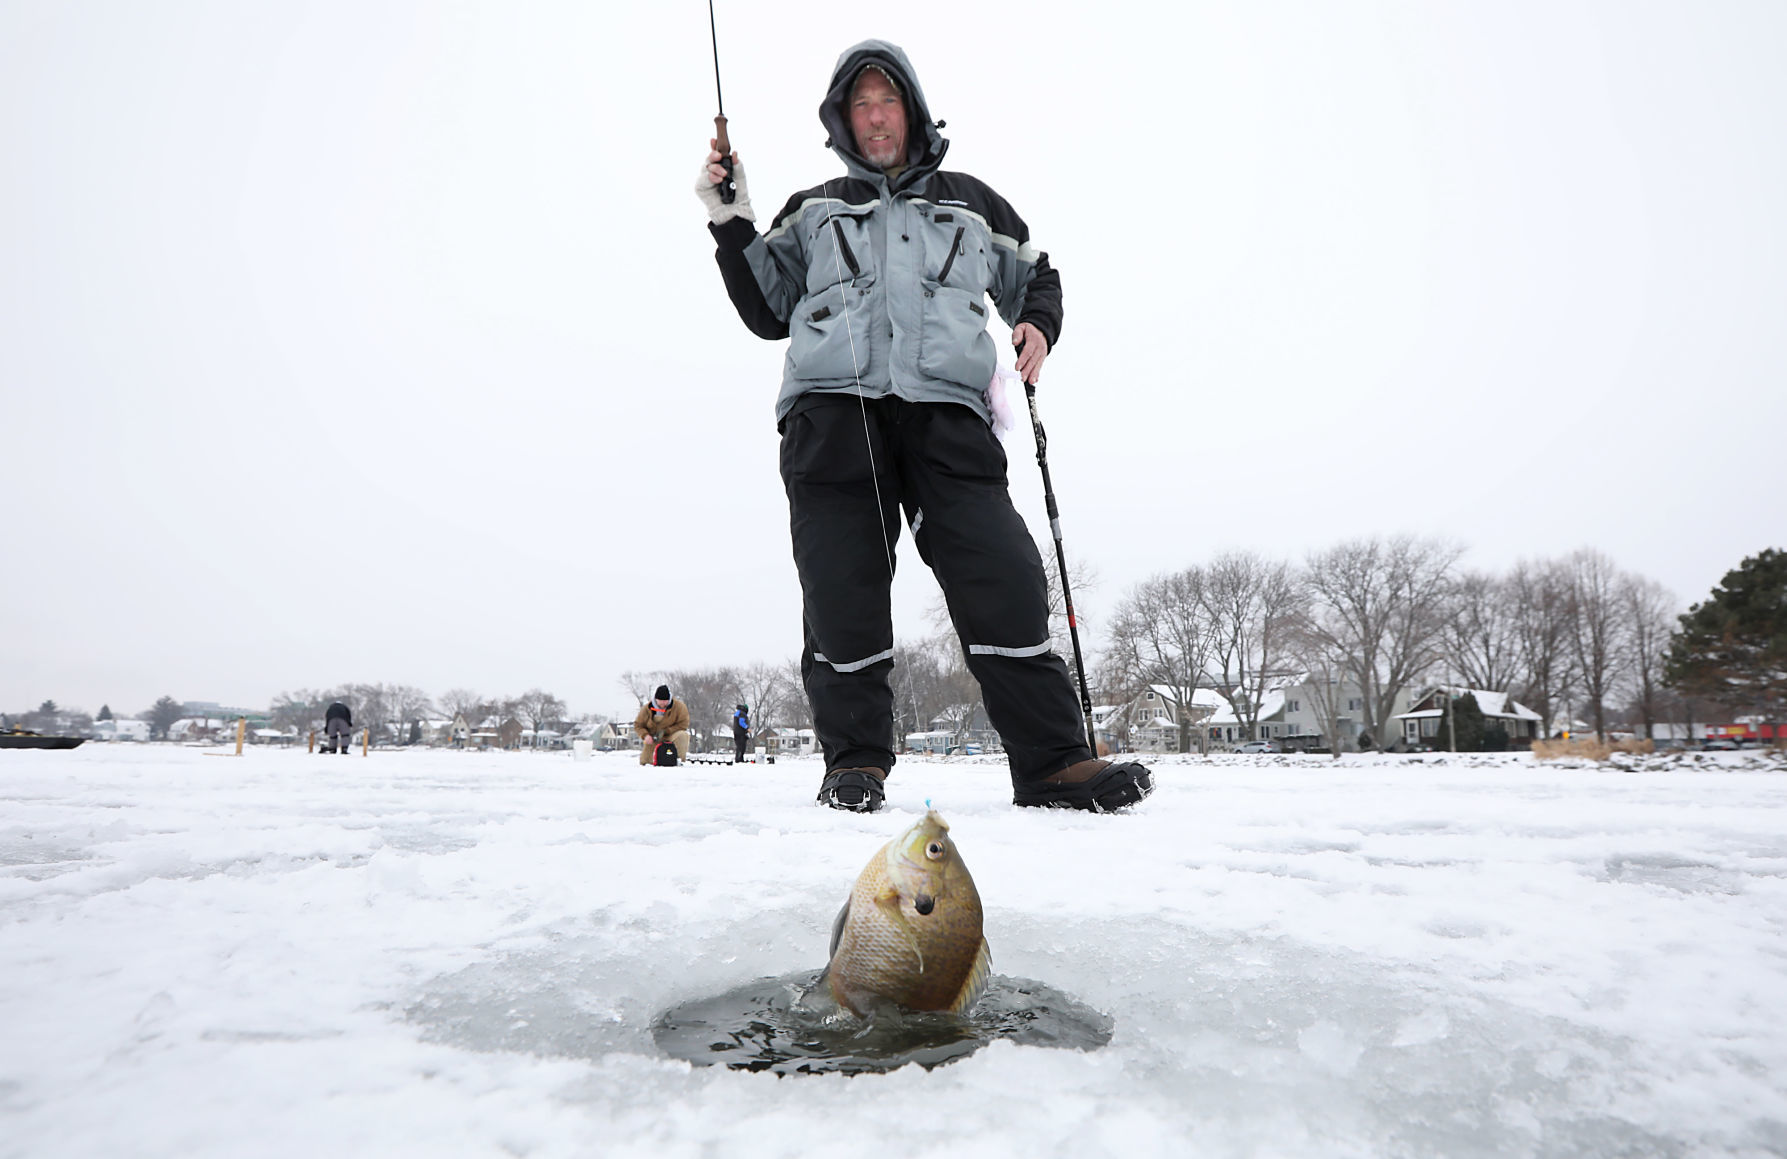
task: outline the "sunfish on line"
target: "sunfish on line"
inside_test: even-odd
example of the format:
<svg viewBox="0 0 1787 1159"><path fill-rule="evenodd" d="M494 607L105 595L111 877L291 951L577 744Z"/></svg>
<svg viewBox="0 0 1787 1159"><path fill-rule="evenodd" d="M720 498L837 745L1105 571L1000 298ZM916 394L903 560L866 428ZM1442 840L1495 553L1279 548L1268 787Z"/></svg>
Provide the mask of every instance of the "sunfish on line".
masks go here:
<svg viewBox="0 0 1787 1159"><path fill-rule="evenodd" d="M978 892L942 817L933 809L901 835L884 845L862 870L833 926L826 982L839 1005L865 1016L879 1000L891 1001L912 1010L965 1013L985 990L990 974L990 949L983 935L983 916Z"/></svg>

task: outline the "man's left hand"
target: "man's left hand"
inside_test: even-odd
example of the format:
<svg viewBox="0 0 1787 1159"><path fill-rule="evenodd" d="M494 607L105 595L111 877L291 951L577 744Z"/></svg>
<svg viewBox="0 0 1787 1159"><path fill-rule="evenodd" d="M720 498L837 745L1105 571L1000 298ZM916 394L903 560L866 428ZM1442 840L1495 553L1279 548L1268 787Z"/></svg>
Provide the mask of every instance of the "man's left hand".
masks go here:
<svg viewBox="0 0 1787 1159"><path fill-rule="evenodd" d="M1013 345L1019 351L1016 363L1016 370L1026 384L1034 385L1039 380L1041 367L1049 352L1049 344L1038 329L1030 323L1019 323L1012 332Z"/></svg>

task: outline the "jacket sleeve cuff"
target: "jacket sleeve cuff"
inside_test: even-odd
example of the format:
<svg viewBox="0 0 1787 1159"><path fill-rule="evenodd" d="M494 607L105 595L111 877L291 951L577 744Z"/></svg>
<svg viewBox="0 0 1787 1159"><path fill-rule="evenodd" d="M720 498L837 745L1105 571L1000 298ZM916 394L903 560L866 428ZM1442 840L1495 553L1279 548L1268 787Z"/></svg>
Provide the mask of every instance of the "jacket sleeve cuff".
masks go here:
<svg viewBox="0 0 1787 1159"><path fill-rule="evenodd" d="M708 227L721 251L732 252L743 252L757 235L754 222L741 217L736 217L717 225L710 223Z"/></svg>
<svg viewBox="0 0 1787 1159"><path fill-rule="evenodd" d="M1051 353L1055 350L1058 340L1059 334L1058 330L1047 317L1039 316L1026 316L1018 318L1018 324L1030 324L1038 330L1048 344L1048 348Z"/></svg>

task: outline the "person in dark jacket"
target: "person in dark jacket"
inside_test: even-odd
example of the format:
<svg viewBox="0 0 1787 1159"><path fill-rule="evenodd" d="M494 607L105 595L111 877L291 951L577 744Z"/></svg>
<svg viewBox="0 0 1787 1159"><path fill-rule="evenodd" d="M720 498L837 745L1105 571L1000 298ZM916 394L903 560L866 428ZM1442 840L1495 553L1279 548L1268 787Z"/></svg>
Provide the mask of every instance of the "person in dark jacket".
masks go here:
<svg viewBox="0 0 1787 1159"><path fill-rule="evenodd" d="M733 736L735 747L735 763L744 763L750 738L750 726L747 705L738 703L732 720Z"/></svg>
<svg viewBox="0 0 1787 1159"><path fill-rule="evenodd" d="M349 739L353 729L350 710L346 704L336 700L328 706L325 715L325 734L328 747L325 751L346 754L348 751Z"/></svg>
<svg viewBox="0 0 1787 1159"><path fill-rule="evenodd" d="M760 235L737 153L728 178L714 141L695 187L709 215L725 286L743 322L761 338L790 341L775 409L797 570L803 589L802 673L826 767L818 799L830 807L865 812L880 809L894 757L890 588L902 510L920 556L936 573L972 671L1007 751L1017 804L1106 810L1134 804L1153 790L1152 776L1140 763L1100 761L1090 749L1066 666L1051 648L1042 559L1008 496L1005 453L991 429L987 392L996 369L997 347L986 329L988 296L1011 329L1018 373L1033 385L1061 332L1061 280L1011 205L981 180L940 168L947 146L903 50L873 39L846 50L834 68L819 114L847 174L794 194ZM724 180L733 181L734 201L721 199Z"/></svg>

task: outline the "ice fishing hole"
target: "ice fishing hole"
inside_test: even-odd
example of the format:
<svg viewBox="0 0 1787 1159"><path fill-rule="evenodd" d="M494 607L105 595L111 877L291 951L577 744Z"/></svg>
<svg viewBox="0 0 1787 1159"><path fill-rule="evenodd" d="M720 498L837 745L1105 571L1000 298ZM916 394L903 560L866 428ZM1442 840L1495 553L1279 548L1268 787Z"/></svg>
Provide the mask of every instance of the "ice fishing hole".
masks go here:
<svg viewBox="0 0 1787 1159"><path fill-rule="evenodd" d="M1109 1044L1114 1020L1046 984L1034 980L994 975L985 993L966 1016L885 1009L864 1020L837 1013L829 1001L802 1003L823 974L820 970L759 979L715 996L683 1003L662 1013L651 1025L652 1036L665 1054L695 1063L777 1075L884 1073L915 1062L927 1069L964 1057L999 1038L1023 1045L1090 1051Z"/></svg>

